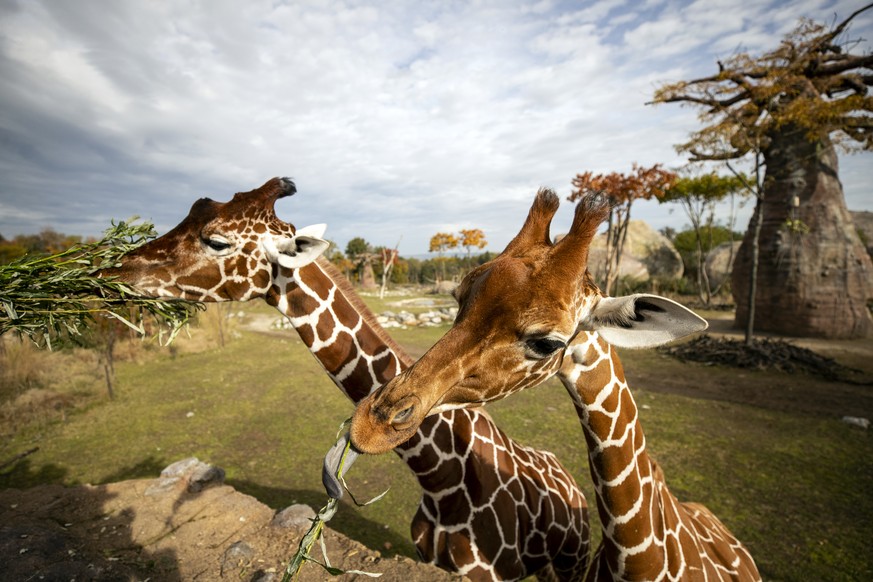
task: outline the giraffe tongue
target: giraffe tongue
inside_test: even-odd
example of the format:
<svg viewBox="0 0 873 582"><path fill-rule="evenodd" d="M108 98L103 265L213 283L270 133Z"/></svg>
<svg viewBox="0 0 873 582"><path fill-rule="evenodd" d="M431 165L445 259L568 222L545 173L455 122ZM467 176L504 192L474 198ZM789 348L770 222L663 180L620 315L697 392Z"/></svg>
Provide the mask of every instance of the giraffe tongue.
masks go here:
<svg viewBox="0 0 873 582"><path fill-rule="evenodd" d="M322 481L328 495L333 499L342 499L344 492L344 487L337 475L342 463L343 474L346 474L360 454L354 447L348 446L350 437L349 433L345 432L340 438L331 448L326 455L324 460L322 474ZM344 454L345 458L343 463Z"/></svg>

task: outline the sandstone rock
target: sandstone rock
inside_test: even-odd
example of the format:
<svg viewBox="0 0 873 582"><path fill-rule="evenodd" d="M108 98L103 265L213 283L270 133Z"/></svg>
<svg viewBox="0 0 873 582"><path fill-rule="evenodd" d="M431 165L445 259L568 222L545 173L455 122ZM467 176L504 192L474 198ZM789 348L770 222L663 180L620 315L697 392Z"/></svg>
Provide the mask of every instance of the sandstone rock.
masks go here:
<svg viewBox="0 0 873 582"><path fill-rule="evenodd" d="M644 281L652 278L675 279L682 276L684 269L681 257L669 240L642 220L631 220L629 226L618 277L627 277ZM596 236L592 244L589 259L589 268L597 279L602 279L606 248L606 237L604 233Z"/></svg>
<svg viewBox="0 0 873 582"><path fill-rule="evenodd" d="M711 250L706 259L704 265L711 289L715 289L720 285L730 279L734 259L736 258L739 248L742 245L741 241L723 243Z"/></svg>
<svg viewBox="0 0 873 582"><path fill-rule="evenodd" d="M649 270L642 261L625 253L622 258L619 268L619 278L628 278L640 281L648 281L651 277ZM589 254L589 269L596 280L602 282L605 275L605 269L606 249L602 248L591 248Z"/></svg>

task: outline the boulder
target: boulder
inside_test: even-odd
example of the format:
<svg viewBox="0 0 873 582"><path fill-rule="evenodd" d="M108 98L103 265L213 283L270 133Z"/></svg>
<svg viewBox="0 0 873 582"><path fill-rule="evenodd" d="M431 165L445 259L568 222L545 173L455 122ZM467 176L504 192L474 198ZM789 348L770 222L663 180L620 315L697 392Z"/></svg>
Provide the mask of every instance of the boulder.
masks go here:
<svg viewBox="0 0 873 582"><path fill-rule="evenodd" d="M725 242L712 249L707 255L704 266L712 290L730 279L732 269L734 260L742 243L739 240L734 242Z"/></svg>
<svg viewBox="0 0 873 582"><path fill-rule="evenodd" d="M618 277L627 277L643 281L653 278L664 279L676 279L682 276L684 270L682 258L669 239L642 220L630 220ZM606 234L598 234L592 243L589 259L589 268L597 280L602 280L606 250Z"/></svg>

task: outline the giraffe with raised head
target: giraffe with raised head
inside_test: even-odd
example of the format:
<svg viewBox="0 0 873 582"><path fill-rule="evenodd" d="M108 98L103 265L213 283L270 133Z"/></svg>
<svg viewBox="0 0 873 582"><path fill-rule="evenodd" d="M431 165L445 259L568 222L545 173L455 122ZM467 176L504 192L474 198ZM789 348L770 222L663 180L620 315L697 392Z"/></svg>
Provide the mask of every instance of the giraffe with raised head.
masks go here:
<svg viewBox="0 0 873 582"><path fill-rule="evenodd" d="M193 205L189 214L176 228L126 255L120 268L104 272L106 276L117 276L144 295L209 302L263 299L287 317L337 386L355 403L410 365L412 360L385 332L342 275L319 255L329 246L322 238L323 225L298 229L275 216L274 201L297 191L289 179L274 179L252 192L238 193L226 204L202 198ZM507 436L483 410L456 410L428 418L396 452L414 473L424 493L410 529L421 559L476 580L515 580L534 574L543 579L576 580L587 565L589 541L586 500L573 479L553 454L523 446Z"/></svg>
<svg viewBox="0 0 873 582"><path fill-rule="evenodd" d="M645 436L617 354L612 346L636 348L655 346L706 328L706 321L667 298L642 294L615 298L603 296L587 271L588 247L608 208L600 196L589 197L578 203L570 232L554 244L548 231L559 204L556 194L541 189L520 232L497 258L469 273L457 289L459 312L452 329L412 366L358 404L351 427L351 442L364 453L379 453L400 444L428 415L499 399L557 374L573 399L583 429L602 528L602 543L594 555L586 580L761 580L751 555L714 514L700 504L680 503L668 488L662 471L646 451Z"/></svg>

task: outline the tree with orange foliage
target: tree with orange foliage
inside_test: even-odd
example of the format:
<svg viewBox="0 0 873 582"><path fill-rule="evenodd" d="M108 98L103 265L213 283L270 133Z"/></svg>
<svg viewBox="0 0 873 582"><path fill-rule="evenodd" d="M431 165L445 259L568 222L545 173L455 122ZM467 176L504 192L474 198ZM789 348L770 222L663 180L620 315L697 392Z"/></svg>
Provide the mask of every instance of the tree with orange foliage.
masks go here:
<svg viewBox="0 0 873 582"><path fill-rule="evenodd" d="M459 241L457 237L451 233L446 233L438 232L430 240L429 252L436 252L442 267L442 277L445 278L445 264L443 254L450 249L457 248Z"/></svg>
<svg viewBox="0 0 873 582"><path fill-rule="evenodd" d="M677 179L677 174L661 169L661 163L648 168L644 168L634 163L632 173L627 175L615 172L608 174L594 174L590 171L576 176L572 181L574 190L568 198L572 203L588 194L599 193L607 197L610 202L610 211L607 223L604 293L610 294L618 275L633 203L637 200L661 199Z"/></svg>
<svg viewBox="0 0 873 582"><path fill-rule="evenodd" d="M469 259L473 248L477 248L481 249L488 245L484 232L480 229L460 229L460 235L461 235L459 244L466 249L468 259Z"/></svg>

